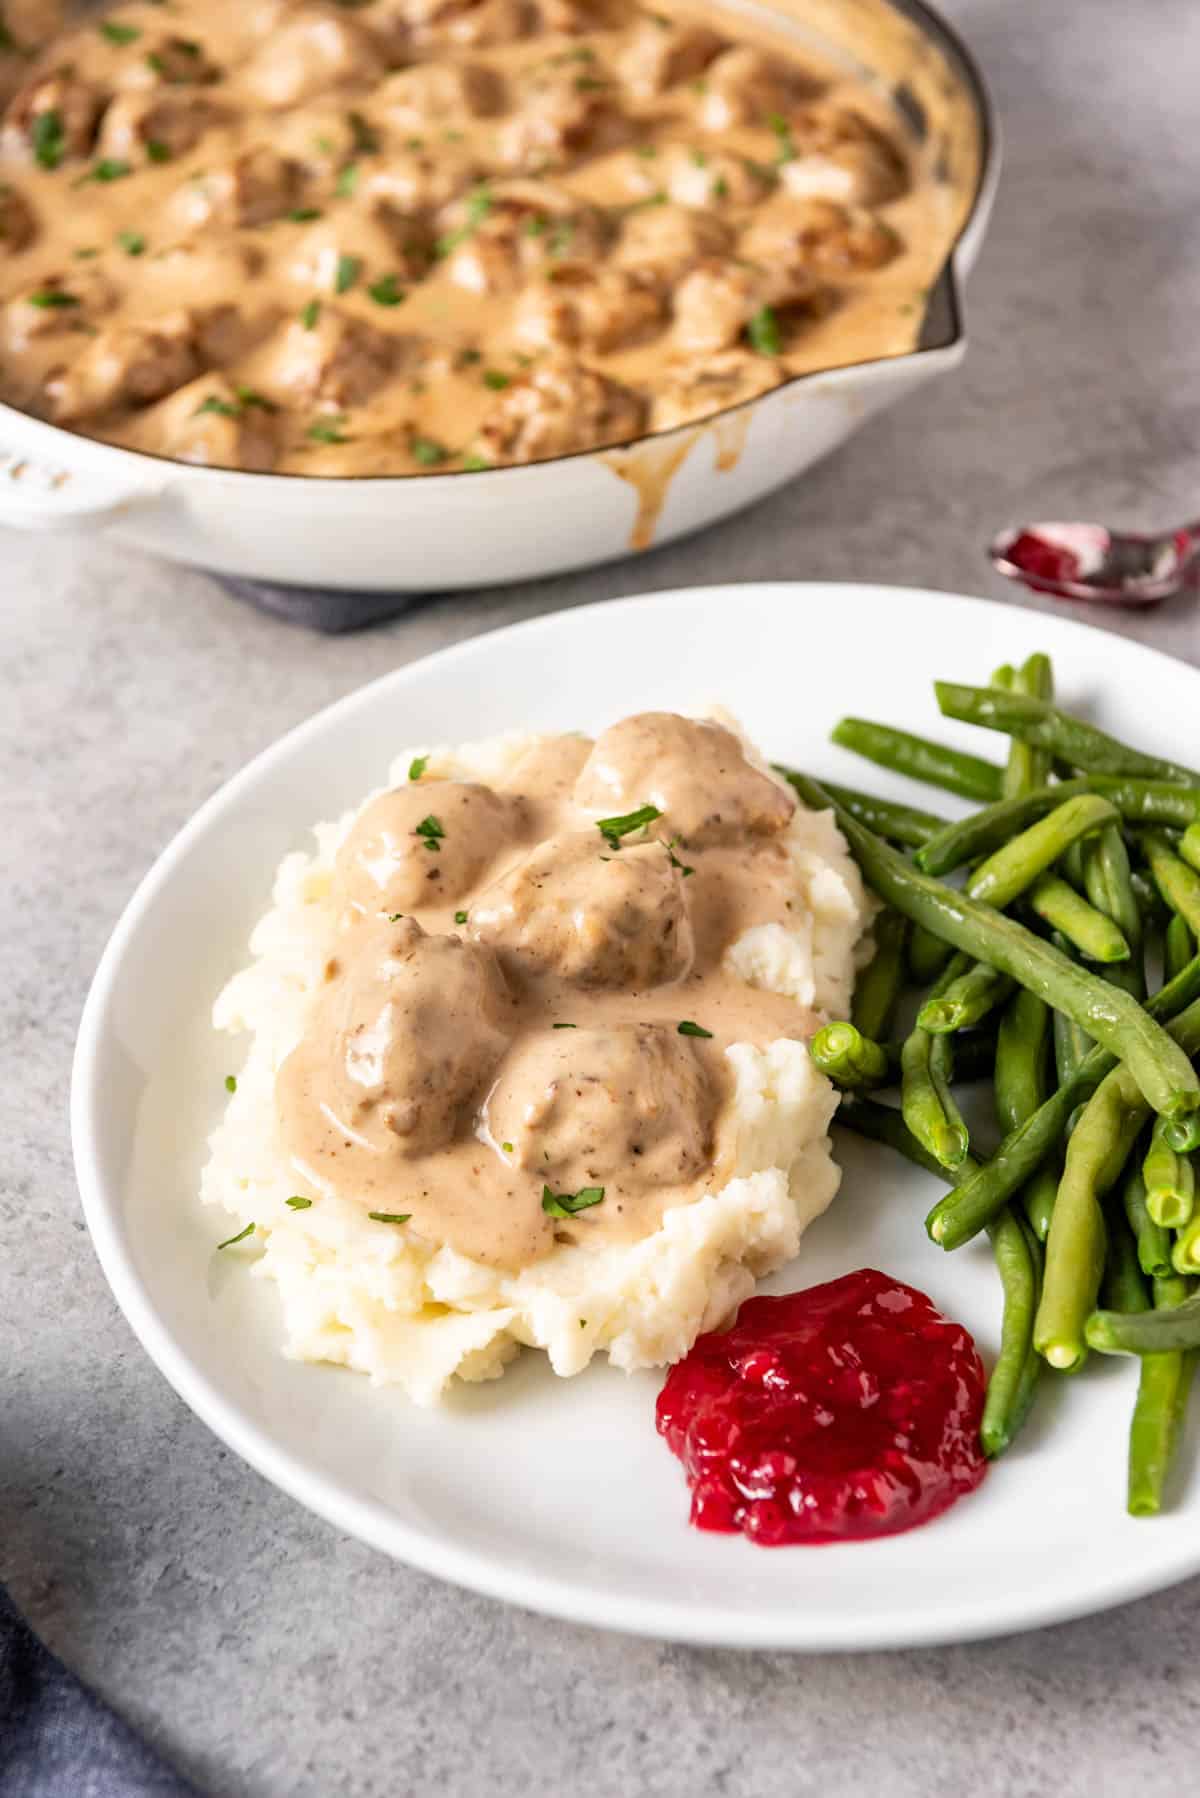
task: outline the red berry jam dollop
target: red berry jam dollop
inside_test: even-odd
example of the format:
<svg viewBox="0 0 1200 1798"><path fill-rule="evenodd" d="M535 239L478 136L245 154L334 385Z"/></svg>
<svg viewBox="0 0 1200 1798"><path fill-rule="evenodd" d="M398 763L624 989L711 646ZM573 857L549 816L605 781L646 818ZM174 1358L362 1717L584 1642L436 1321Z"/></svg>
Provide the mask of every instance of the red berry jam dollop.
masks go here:
<svg viewBox="0 0 1200 1798"><path fill-rule="evenodd" d="M924 1294L875 1270L864 1269L793 1295L751 1298L729 1330L705 1334L668 1374L657 1403L657 1428L683 1464L693 1494L690 1520L700 1529L737 1532L765 1546L857 1540L900 1532L931 1520L980 1483L987 1468L978 1437L986 1383L980 1356L967 1329L943 1316Z"/></svg>

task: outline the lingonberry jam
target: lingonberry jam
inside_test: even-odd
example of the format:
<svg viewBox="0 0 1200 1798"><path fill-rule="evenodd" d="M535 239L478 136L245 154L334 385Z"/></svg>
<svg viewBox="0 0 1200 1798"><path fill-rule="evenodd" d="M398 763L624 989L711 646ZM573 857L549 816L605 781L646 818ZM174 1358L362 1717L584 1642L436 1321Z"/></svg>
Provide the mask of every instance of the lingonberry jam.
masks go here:
<svg viewBox="0 0 1200 1798"><path fill-rule="evenodd" d="M944 1316L918 1291L875 1270L864 1269L796 1294L750 1299L730 1330L700 1336L688 1356L670 1371L657 1401L657 1427L684 1466L692 1491L691 1522L701 1529L742 1533L762 1546L854 1540L896 1533L928 1521L979 1484L987 1467L978 1441L986 1377L970 1333Z"/></svg>

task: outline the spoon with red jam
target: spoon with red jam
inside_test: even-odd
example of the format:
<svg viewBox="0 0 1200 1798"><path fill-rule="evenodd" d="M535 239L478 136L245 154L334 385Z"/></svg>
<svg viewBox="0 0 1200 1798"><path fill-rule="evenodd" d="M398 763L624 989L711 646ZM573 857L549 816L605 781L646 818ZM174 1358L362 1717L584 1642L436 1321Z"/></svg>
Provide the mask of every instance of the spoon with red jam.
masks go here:
<svg viewBox="0 0 1200 1798"><path fill-rule="evenodd" d="M988 552L993 565L1000 573L1031 588L1063 599L1135 606L1153 604L1172 597L1200 575L1200 523L1157 535L1114 532L1100 525L1078 522L1044 522L1003 530L993 539Z"/></svg>

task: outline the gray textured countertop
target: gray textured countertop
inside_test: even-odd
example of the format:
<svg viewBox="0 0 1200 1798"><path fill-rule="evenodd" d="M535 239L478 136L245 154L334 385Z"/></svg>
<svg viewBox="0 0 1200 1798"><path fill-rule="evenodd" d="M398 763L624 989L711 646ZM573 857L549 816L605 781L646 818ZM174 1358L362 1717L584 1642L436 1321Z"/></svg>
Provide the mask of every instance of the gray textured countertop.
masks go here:
<svg viewBox="0 0 1200 1798"><path fill-rule="evenodd" d="M1089 513L1149 524L1200 511L1199 149L1194 122L1200 19L1193 0L1074 0L1016 10L1005 0L955 0L949 6L993 79L1009 145L1006 179L968 309L974 347L964 374L916 396L795 487L704 537L594 575L432 604L371 635L322 642L249 613L201 575L162 568L85 541L0 535L3 844L0 1133L0 1573L48 1641L213 1794L317 1798L426 1792L530 1798L862 1793L987 1798L1026 1794L1172 1795L1195 1787L1199 1581L1093 1621L967 1649L807 1660L661 1647L538 1619L429 1581L336 1534L236 1462L172 1395L117 1313L82 1230L70 1161L65 1107L72 1040L86 985L112 923L145 868L203 797L281 730L380 671L500 622L608 595L716 579L834 576L997 592L978 551L991 526L1007 518ZM1107 618L1114 628L1200 662L1200 609L1192 598L1148 616Z"/></svg>

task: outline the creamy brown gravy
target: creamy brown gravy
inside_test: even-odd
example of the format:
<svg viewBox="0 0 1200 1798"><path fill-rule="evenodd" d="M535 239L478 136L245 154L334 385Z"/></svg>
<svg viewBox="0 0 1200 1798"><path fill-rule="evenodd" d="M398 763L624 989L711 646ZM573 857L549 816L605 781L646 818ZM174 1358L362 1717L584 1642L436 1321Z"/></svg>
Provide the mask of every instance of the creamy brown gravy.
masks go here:
<svg viewBox="0 0 1200 1798"><path fill-rule="evenodd" d="M721 1187L735 1172L728 1045L807 1036L813 1016L791 999L750 988L720 967L727 946L754 924L789 921L795 878L780 832L795 808L790 790L746 761L736 737L717 725L643 713L590 742L571 737L542 741L494 790L424 777L378 797L360 816L337 854L334 897L341 921L302 1041L280 1068L275 1092L280 1139L306 1195L338 1194L387 1217L409 1217L414 1234L488 1264L517 1270L561 1243L633 1242L656 1229L665 1210ZM610 846L595 821L650 801L664 815ZM603 1200L564 1219L543 1209L545 1188L559 1194L603 1187ZM498 812L509 824L502 842L493 831ZM712 1036L681 1034L685 1020Z"/></svg>
<svg viewBox="0 0 1200 1798"><path fill-rule="evenodd" d="M710 9L640 8L625 0L369 0L355 8L304 0L133 0L62 35L22 72L0 141L0 397L93 436L187 461L330 476L422 472L545 458L712 415L797 373L912 349L928 289L957 229L963 195L935 176L879 94L787 40Z"/></svg>

